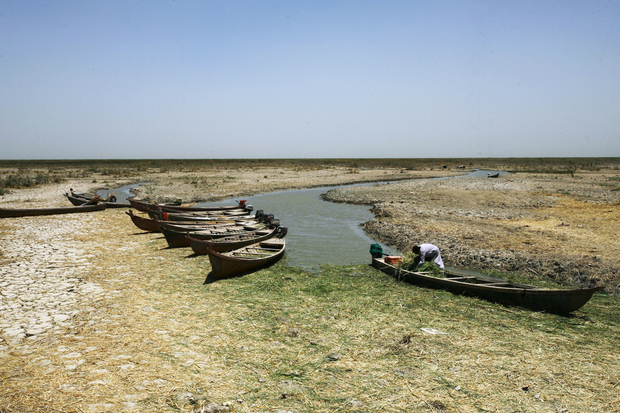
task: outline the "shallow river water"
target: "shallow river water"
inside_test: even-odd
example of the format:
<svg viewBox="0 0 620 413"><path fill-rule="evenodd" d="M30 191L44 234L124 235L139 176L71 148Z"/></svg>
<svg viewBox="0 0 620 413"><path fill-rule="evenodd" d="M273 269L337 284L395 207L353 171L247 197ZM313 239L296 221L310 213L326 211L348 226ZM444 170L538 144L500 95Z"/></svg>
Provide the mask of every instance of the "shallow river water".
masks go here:
<svg viewBox="0 0 620 413"><path fill-rule="evenodd" d="M286 264L317 272L321 265L328 264L345 265L370 263L370 244L377 242L369 237L362 231L360 224L372 220L374 216L368 206L335 203L324 201L320 198L321 194L337 187L323 187L311 189L290 190L258 195L245 198L254 207L254 211L261 210L276 217L282 225L288 228L286 253L284 259ZM126 202L125 198L131 195L130 190L138 184L112 190L98 191L99 195L104 196L113 191L119 202ZM486 176L489 171L478 170L459 177L438 179L457 179ZM207 204L209 205L233 205L238 198ZM384 253L402 255L399 251L382 244ZM359 185L373 185L377 183L372 184L358 184Z"/></svg>
<svg viewBox="0 0 620 413"><path fill-rule="evenodd" d="M345 265L370 263L370 245L376 241L366 235L359 224L372 220L374 216L368 206L363 206L328 202L321 199L320 195L336 187L322 187L313 189L291 190L258 195L247 198L249 204L253 205L254 210L262 210L266 213L272 213L289 230L286 237L287 245L285 259L287 264L313 271L318 270L321 265L328 264ZM489 171L475 171L459 177L442 179L456 179L486 176ZM402 255L399 251L380 243L383 247L384 253ZM210 205L233 205L235 200L232 199ZM358 184L359 185L376 185L372 184Z"/></svg>

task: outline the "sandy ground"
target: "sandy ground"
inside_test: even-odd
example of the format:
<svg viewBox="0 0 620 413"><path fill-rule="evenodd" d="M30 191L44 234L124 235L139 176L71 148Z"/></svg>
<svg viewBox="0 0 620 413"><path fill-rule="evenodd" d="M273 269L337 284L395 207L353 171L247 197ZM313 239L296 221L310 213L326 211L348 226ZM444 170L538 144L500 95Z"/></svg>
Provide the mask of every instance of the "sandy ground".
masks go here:
<svg viewBox="0 0 620 413"><path fill-rule="evenodd" d="M145 400L155 406L167 400L152 400L154 394L177 397L173 370L178 363L199 366L215 362L187 351L187 346L172 339L169 333L179 328L173 315L155 311L146 298L131 295L142 282L143 271L157 271L157 260L150 249L157 235L139 236L121 208L96 213L7 219L0 220L0 377L4 386L0 396L0 411L19 411L18 399L23 406L42 406L41 411L139 411ZM496 179L478 178L412 181L333 190L326 198L339 202L351 202L370 205L377 218L363 226L371 236L404 251L416 243L431 242L441 246L446 264L514 271L542 278L550 277L571 284L586 284L594 276L607 286L607 292L615 293L620 283L620 190L618 171L607 170L566 175L511 174ZM154 173L127 180L105 178L74 180L42 187L13 191L0 197L0 208L68 206L63 194L73 187L78 193L116 187L127 183L146 182L137 195L160 201L179 199L194 202L239 197L283 189L458 175L459 171L355 170L333 168L318 170L265 169L218 171L206 173ZM159 349L176 362L162 363L161 358L150 358ZM228 396L214 390L213 397L221 401ZM105 337L106 346L92 345ZM150 351L140 351L147 344Z"/></svg>

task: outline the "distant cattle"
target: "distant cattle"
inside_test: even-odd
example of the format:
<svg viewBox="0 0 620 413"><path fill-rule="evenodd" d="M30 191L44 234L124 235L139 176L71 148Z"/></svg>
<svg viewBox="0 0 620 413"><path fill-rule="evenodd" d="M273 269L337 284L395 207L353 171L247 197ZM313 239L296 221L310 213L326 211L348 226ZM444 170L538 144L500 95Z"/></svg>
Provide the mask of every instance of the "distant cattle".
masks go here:
<svg viewBox="0 0 620 413"><path fill-rule="evenodd" d="M465 165L460 165L456 167L459 169L465 169Z"/></svg>

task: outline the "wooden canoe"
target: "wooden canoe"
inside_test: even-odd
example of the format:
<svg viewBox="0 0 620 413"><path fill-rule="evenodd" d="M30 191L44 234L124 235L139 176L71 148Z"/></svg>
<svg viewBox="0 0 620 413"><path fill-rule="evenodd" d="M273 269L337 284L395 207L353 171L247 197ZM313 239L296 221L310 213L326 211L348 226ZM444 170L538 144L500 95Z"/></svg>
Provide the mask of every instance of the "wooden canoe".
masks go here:
<svg viewBox="0 0 620 413"><path fill-rule="evenodd" d="M244 226L255 225L259 222L255 220L238 221L230 220L217 220L213 221L204 221L200 222L188 221L157 221L161 233L161 228L164 227L168 229L187 232L188 231L197 231L216 227L231 226Z"/></svg>
<svg viewBox="0 0 620 413"><path fill-rule="evenodd" d="M131 219L135 226L144 231L153 232L161 232L158 225L156 220L138 215L134 214L132 210L130 210L125 212Z"/></svg>
<svg viewBox="0 0 620 413"><path fill-rule="evenodd" d="M206 213L202 214L194 213L170 213L157 210L148 210L147 212L150 218L165 221L209 221L225 219L245 220L254 218L246 210L242 214L222 213Z"/></svg>
<svg viewBox="0 0 620 413"><path fill-rule="evenodd" d="M166 240L170 248L189 247L190 245L189 241L186 236L189 235L194 238L201 239L209 239L222 238L227 236L259 230L266 227L267 225L263 223L258 223L251 225L216 226L214 228L195 230L190 230L180 231L169 229L164 226L160 225L160 229Z"/></svg>
<svg viewBox="0 0 620 413"><path fill-rule="evenodd" d="M105 203L107 208L131 208L131 203L122 203L103 200L99 201L96 198L98 197L87 198L83 196L75 196L78 194L71 194L65 193L66 198L75 206L80 206L86 204L95 202L100 203Z"/></svg>
<svg viewBox="0 0 620 413"><path fill-rule="evenodd" d="M270 239L227 252L219 252L209 249L208 254L212 269L209 275L217 279L246 274L271 265L281 259L285 251L285 238L279 238L275 237Z"/></svg>
<svg viewBox="0 0 620 413"><path fill-rule="evenodd" d="M240 201L238 205L222 206L206 206L202 207L194 206L173 206L163 205L158 207L158 209L167 212L186 212L190 213L199 212L208 212L212 213L221 212L244 211L250 211L253 209L252 205L248 205L245 200Z"/></svg>
<svg viewBox="0 0 620 413"><path fill-rule="evenodd" d="M131 217L131 219L135 226L142 230L150 232L161 232L160 227L162 223L169 225L171 229L183 230L190 229L190 230L204 228L214 225L219 225L226 224L233 225L239 221L229 219L225 220L201 221L182 221L178 222L168 221L162 221L135 214L130 210L125 213Z"/></svg>
<svg viewBox="0 0 620 413"><path fill-rule="evenodd" d="M0 218L35 216L52 215L61 214L80 213L106 210L106 204L96 204L94 205L64 207L39 208L17 209L10 209L0 208Z"/></svg>
<svg viewBox="0 0 620 413"><path fill-rule="evenodd" d="M206 255L209 249L216 252L222 252L229 251L247 246L258 242L265 241L281 234L286 234L288 228L279 226L274 228L265 228L260 230L209 240L203 240L194 238L190 235L186 236L190 242L190 246L196 255Z"/></svg>
<svg viewBox="0 0 620 413"><path fill-rule="evenodd" d="M184 206L175 204L153 203L133 198L127 198L133 208L146 213L149 210L158 210L164 208L166 212L177 212L222 211L229 210L246 209L247 204L245 200L239 201L238 205L226 206L197 207L193 206Z"/></svg>
<svg viewBox="0 0 620 413"><path fill-rule="evenodd" d="M385 263L384 259L374 257L372 261L372 266L394 277L413 284L424 287L447 290L455 294L477 297L488 301L510 306L524 307L536 311L542 311L561 314L573 312L586 304L595 292L602 290L603 286L580 289L542 289L531 285L514 283L501 279L479 276L471 276L445 271L446 278L434 277L426 273L407 271L390 264Z"/></svg>

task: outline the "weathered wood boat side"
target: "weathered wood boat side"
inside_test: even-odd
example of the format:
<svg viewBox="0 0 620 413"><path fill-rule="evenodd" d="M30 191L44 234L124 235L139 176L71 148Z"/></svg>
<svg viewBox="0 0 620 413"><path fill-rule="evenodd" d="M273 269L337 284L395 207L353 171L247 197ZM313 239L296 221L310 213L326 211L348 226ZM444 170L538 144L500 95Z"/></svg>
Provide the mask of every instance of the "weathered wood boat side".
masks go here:
<svg viewBox="0 0 620 413"><path fill-rule="evenodd" d="M285 238L271 238L271 239L246 246L232 251L224 252L217 252L210 249L208 254L212 269L210 276L219 279L246 274L272 265L283 257L285 250Z"/></svg>
<svg viewBox="0 0 620 413"><path fill-rule="evenodd" d="M136 199L137 198L131 197L133 198L127 198L127 199L132 207L137 210L142 212L146 212L150 210L156 210L160 206L175 206L175 204L158 204L145 201Z"/></svg>
<svg viewBox="0 0 620 413"><path fill-rule="evenodd" d="M126 211L126 213L129 216L136 227L144 231L153 232L161 232L159 228L158 222L155 220L138 215L134 214L132 210Z"/></svg>
<svg viewBox="0 0 620 413"><path fill-rule="evenodd" d="M218 220L216 221L203 221L199 222L191 221L156 221L161 231L162 226L168 229L179 231L195 231L217 227L248 225L254 225L259 222L255 220L240 221L222 220Z"/></svg>
<svg viewBox="0 0 620 413"><path fill-rule="evenodd" d="M254 218L254 216L249 214L247 211L242 214L231 214L217 213L213 214L209 213L201 214L193 213L170 213L157 210L148 210L147 212L150 218L165 221L209 221L225 219L238 220L245 220Z"/></svg>
<svg viewBox="0 0 620 413"><path fill-rule="evenodd" d="M150 232L161 232L160 226L164 224L167 228L181 231L205 229L217 225L235 225L240 221L230 220L196 221L182 221L178 222L170 221L162 221L135 214L132 209L125 213L129 216L136 227L142 230ZM258 222L254 220L242 221L247 224L252 224Z"/></svg>
<svg viewBox="0 0 620 413"><path fill-rule="evenodd" d="M106 209L106 204L96 204L94 205L75 206L67 207L35 208L21 209L10 209L0 208L0 218L20 217L31 216L55 215L60 214L83 213L88 212L101 211Z"/></svg>
<svg viewBox="0 0 620 413"><path fill-rule="evenodd" d="M601 291L604 287L600 286L591 288L579 289L542 289L530 285L514 283L505 280L486 277L480 277L468 276L446 272L447 278L435 277L424 273L407 271L386 263L383 258L372 258L372 266L396 278L419 286L446 290L455 294L471 296L506 305L522 307L537 311L543 311L553 313L570 313L584 306L591 298L594 293Z"/></svg>
<svg viewBox="0 0 620 413"><path fill-rule="evenodd" d="M67 193L65 195L70 202L75 206L81 206L90 202L94 198L89 198L81 196L71 195ZM97 203L105 203L107 208L131 208L131 203L126 203L112 202L110 201L102 200Z"/></svg>
<svg viewBox="0 0 620 413"><path fill-rule="evenodd" d="M245 233L267 227L266 225L261 223L255 223L257 224L241 226L237 225L229 226L231 225L215 226L209 229L191 230L180 231L169 229L164 226L160 225L160 229L166 240L170 248L189 247L190 245L187 235L197 239L209 239L220 238L236 234Z"/></svg>
<svg viewBox="0 0 620 413"><path fill-rule="evenodd" d="M216 239L206 240L197 239L189 235L187 237L190 243L190 246L196 255L206 255L209 249L216 252L223 252L241 248L245 246L270 239L281 234L286 234L286 227L277 227L271 229L267 228L242 234L238 234Z"/></svg>
<svg viewBox="0 0 620 413"><path fill-rule="evenodd" d="M251 210L251 206L246 204L245 200L238 202L238 205L224 206L207 206L201 207L189 206L185 206L174 204L153 203L133 198L127 198L132 207L142 212L146 212L150 210L160 210L164 212L208 212L229 211L244 210L248 211Z"/></svg>

